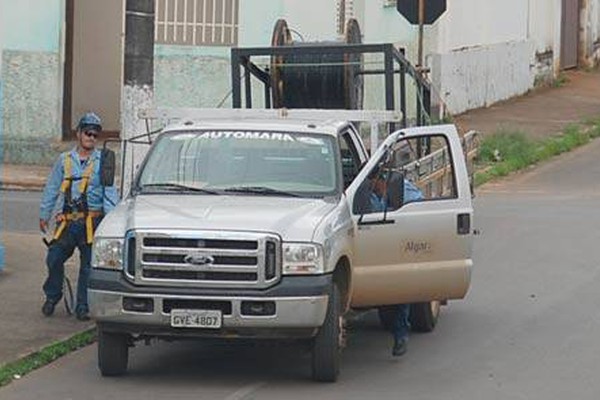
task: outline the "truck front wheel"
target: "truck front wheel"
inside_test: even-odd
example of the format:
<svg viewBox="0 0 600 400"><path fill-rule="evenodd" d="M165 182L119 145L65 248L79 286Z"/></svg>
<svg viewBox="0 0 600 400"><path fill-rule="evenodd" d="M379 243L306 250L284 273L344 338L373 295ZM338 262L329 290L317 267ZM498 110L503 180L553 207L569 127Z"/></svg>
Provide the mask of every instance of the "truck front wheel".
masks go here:
<svg viewBox="0 0 600 400"><path fill-rule="evenodd" d="M426 333L434 331L440 312L441 305L440 301L430 301L432 302L411 303L410 316L411 329L416 332Z"/></svg>
<svg viewBox="0 0 600 400"><path fill-rule="evenodd" d="M341 311L341 298L337 285L333 284L329 295L328 308L325 320L313 342L312 357L312 374L314 380L322 382L335 382L339 374L343 325L343 317Z"/></svg>
<svg viewBox="0 0 600 400"><path fill-rule="evenodd" d="M128 357L128 350L129 344L128 335L119 333L107 332L100 326L98 326L98 366L102 375L105 376L118 376L123 374L127 371Z"/></svg>

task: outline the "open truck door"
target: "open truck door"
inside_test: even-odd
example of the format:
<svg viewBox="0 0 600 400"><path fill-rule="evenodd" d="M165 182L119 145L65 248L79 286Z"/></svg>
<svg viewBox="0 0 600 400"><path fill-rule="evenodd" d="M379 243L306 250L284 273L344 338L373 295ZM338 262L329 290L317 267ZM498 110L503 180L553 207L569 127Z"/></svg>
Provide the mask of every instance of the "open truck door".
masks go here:
<svg viewBox="0 0 600 400"><path fill-rule="evenodd" d="M453 124L404 129L391 134L377 150L347 191L353 214L356 245L355 250L352 307L367 307L403 303L419 303L463 298L469 288L472 264L472 231L473 213L470 183L460 138ZM375 197L375 179L386 179L387 185L385 197Z"/></svg>

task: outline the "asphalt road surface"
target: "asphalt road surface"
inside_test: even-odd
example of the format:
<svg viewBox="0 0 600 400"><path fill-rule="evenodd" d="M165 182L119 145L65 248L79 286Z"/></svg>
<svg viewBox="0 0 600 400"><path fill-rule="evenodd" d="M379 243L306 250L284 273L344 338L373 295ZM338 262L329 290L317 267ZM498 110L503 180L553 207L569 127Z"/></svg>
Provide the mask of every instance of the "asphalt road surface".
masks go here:
<svg viewBox="0 0 600 400"><path fill-rule="evenodd" d="M344 353L340 381L335 384L318 384L310 381L309 356L302 346L259 344L160 343L150 347L138 346L130 352L130 374L120 378L101 378L96 368L95 345L76 352L1 389L1 400L49 399L274 399L441 399L445 400L518 399L598 399L600 395L600 207L600 139L591 144L550 163L504 182L483 187L476 198L476 227L482 231L475 244L475 268L471 290L465 300L452 302L445 308L436 330L432 334L412 335L407 355L396 360L390 354L390 338L380 329L373 313L368 313L352 323L348 346Z"/></svg>
<svg viewBox="0 0 600 400"><path fill-rule="evenodd" d="M11 191L0 191L0 198L2 206L2 220L1 229L5 231L23 233L39 233L39 208L41 196L41 192Z"/></svg>

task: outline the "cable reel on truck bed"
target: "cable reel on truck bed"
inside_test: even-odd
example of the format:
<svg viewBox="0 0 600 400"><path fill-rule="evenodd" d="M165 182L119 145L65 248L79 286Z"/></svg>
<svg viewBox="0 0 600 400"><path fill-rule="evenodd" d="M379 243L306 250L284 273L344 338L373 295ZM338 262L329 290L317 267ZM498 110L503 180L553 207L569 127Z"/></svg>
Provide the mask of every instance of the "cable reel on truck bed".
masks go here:
<svg viewBox="0 0 600 400"><path fill-rule="evenodd" d="M270 70L271 74L271 89L274 108L346 109L363 109L363 77L360 73L363 69L363 55L359 53L332 53L328 52L314 53L298 52L292 54L271 56ZM343 41L309 42L293 42L286 20L280 19L276 22L272 37L271 46L275 48L280 47L292 47L304 48L325 45L361 44L361 33L359 25L356 19L351 19L347 22Z"/></svg>

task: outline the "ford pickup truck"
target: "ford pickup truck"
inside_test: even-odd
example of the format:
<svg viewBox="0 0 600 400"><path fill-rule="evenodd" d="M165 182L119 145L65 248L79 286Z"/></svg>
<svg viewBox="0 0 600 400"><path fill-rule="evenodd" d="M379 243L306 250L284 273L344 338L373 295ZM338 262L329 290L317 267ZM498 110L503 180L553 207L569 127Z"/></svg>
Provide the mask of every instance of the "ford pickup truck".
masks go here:
<svg viewBox="0 0 600 400"><path fill-rule="evenodd" d="M120 375L127 371L129 346L142 339L216 338L299 339L311 342L313 378L318 381L336 381L340 367L340 355L344 341L344 315L351 309L379 308L383 325L390 322L385 305L411 302L413 330L432 331L443 303L466 296L470 283L473 211L465 145L452 124L402 129L390 133L369 157L355 124L343 120L280 118L183 119L164 128L155 138L119 206L104 218L95 235L89 291L90 310L98 329L98 364L103 376ZM388 190L385 209L374 212L368 207L370 177L375 170L385 173ZM423 201L404 203L401 192L407 178L423 192Z"/></svg>

